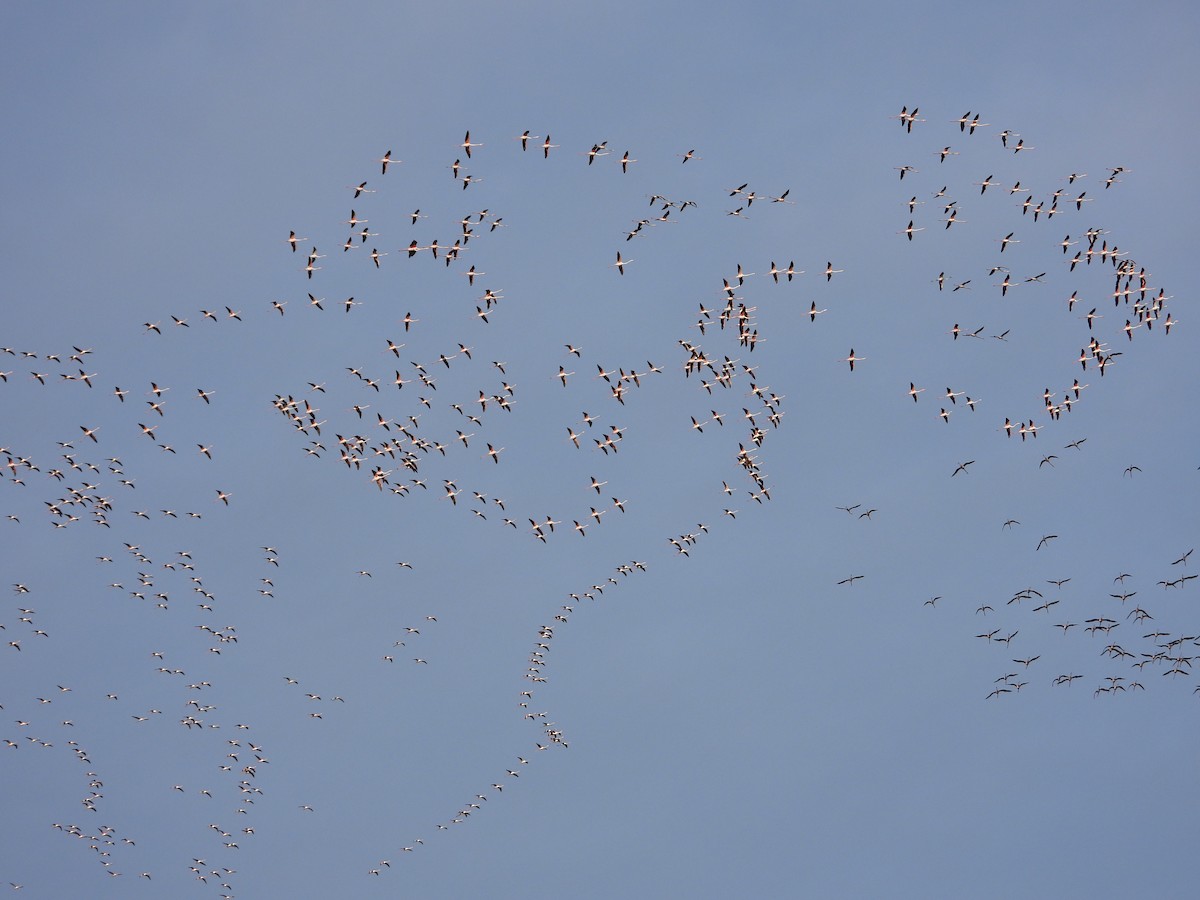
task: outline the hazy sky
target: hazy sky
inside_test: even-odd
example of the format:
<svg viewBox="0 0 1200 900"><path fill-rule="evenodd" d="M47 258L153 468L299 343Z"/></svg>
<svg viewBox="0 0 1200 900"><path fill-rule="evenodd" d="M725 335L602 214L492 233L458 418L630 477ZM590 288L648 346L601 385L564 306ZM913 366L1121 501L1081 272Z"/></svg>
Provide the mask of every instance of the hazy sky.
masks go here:
<svg viewBox="0 0 1200 900"><path fill-rule="evenodd" d="M0 879L33 897L448 897L1044 897L1188 896L1196 744L1197 444L1193 239L1197 12L1183 4L961 8L946 4L730 5L618 4L266 4L9 6L2 16L4 321L0 325L0 557L10 597L0 609Z"/></svg>

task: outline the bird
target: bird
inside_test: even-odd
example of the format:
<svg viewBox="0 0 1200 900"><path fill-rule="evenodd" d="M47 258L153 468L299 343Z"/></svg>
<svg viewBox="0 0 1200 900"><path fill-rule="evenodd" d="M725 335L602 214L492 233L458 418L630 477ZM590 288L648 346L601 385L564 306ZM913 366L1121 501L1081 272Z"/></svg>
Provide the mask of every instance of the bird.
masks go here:
<svg viewBox="0 0 1200 900"><path fill-rule="evenodd" d="M482 143L472 143L470 139L470 131L468 130L465 135L464 140L460 146L464 149L467 157L471 159L471 149L474 147L480 147L485 145Z"/></svg>

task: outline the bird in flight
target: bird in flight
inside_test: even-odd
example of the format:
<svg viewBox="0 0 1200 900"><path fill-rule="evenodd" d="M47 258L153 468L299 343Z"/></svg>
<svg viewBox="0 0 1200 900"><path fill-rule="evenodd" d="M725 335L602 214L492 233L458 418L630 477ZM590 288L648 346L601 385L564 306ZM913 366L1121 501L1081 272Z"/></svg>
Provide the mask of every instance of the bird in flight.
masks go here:
<svg viewBox="0 0 1200 900"><path fill-rule="evenodd" d="M464 149L467 157L471 159L471 149L474 147L480 147L485 145L482 143L472 143L470 139L470 133L468 129L465 135L464 140L460 146Z"/></svg>

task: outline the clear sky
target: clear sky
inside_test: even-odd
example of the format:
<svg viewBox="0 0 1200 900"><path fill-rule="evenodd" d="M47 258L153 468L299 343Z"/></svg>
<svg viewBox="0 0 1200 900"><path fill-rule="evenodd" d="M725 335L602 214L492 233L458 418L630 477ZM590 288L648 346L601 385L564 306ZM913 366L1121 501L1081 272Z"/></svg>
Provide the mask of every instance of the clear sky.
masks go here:
<svg viewBox="0 0 1200 900"><path fill-rule="evenodd" d="M1196 11L1186 3L980 6L945 4L529 4L8 5L0 14L6 138L0 145L5 316L0 324L0 557L8 599L0 608L0 880L33 897L734 897L1189 897L1196 799L1198 557L1195 273Z"/></svg>

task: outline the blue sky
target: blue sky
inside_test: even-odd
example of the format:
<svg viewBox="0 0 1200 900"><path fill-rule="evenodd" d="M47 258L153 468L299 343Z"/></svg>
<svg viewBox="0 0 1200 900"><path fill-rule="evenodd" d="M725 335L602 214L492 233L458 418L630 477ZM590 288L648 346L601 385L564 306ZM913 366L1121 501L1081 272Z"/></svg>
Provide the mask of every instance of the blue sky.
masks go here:
<svg viewBox="0 0 1200 900"><path fill-rule="evenodd" d="M1097 897L1149 893L1182 897L1195 774L1194 617L1198 541L1192 232L1196 12L1181 4L970 10L944 4L783 7L508 4L455 9L368 4L12 7L3 12L5 318L0 333L2 562L11 595L0 611L0 739L5 881L31 896L520 896L532 887L569 896ZM1114 301L1112 261L1068 266L1092 229L1145 272L1152 328ZM729 281L760 337L753 352L718 322ZM684 341L735 373L727 388L686 368ZM474 232L457 262L403 248L453 243L467 217ZM287 396L315 408L303 434L271 402ZM1078 378L1080 399L1053 421L1042 392L1060 405ZM343 464L338 441L359 435L359 469ZM1037 424L1037 438L1005 437L1004 420ZM344 252L352 209L370 233ZM750 449L770 500L737 461ZM1107 368L1078 363L1093 335ZM956 122L968 109L983 126L967 136ZM894 116L918 108L911 134Z"/></svg>

